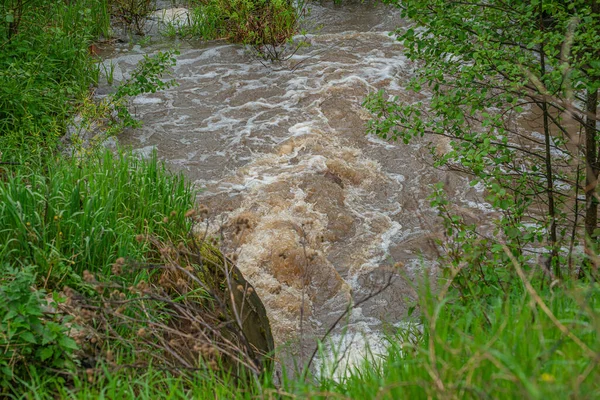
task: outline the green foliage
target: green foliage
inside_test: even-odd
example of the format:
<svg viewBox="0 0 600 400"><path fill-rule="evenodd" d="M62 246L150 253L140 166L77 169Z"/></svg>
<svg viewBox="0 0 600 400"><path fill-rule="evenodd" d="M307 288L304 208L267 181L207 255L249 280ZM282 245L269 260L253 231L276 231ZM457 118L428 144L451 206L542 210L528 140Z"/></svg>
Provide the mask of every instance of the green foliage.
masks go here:
<svg viewBox="0 0 600 400"><path fill-rule="evenodd" d="M0 166L0 312L0 339L2 346L0 361L0 373L3 384L14 393L22 392L31 375L37 375L49 384L61 383L61 374L77 373L75 366L83 351L89 352L89 338L76 343L86 345L75 354L76 346L74 340L77 331L67 315L83 316L73 303L73 291L69 288L69 312L65 313L57 294L66 286L77 289L84 304L104 294L89 278L95 275L113 289L106 294L105 302L119 285L125 284L123 293L129 293L141 279L149 279L146 271L114 277L114 262L125 258L135 263L157 259L157 250L149 241L139 239L145 235L168 242L178 242L185 239L189 233L191 222L185 215L194 205L194 194L181 176L170 174L154 155L148 160L139 159L130 153L122 152L115 156L109 150L99 153L91 151L82 160L55 158L39 153L39 164L31 157L24 158L21 164ZM170 314L141 303L139 314L148 321L159 322ZM123 328L128 324L118 323L121 339L135 337L135 332ZM79 320L92 327L101 320ZM132 302L131 311L139 309ZM111 308L113 317L118 313Z"/></svg>
<svg viewBox="0 0 600 400"><path fill-rule="evenodd" d="M484 304L473 301L465 305L443 286L436 293L425 284L420 293L420 317L412 322L413 326L421 327L421 334L414 329L409 332L402 328L388 336L388 349L368 361L356 364L341 374L342 379L334 380L327 376L315 376L307 380L289 376L277 387L267 375L263 380L247 381L242 385L216 370L202 370L188 378L150 369L139 374L127 369L112 371L106 368L97 368L90 380L75 378L73 390L34 377L30 390L43 398L53 398L57 393L64 398L137 398L150 399L169 395L175 398L223 398L242 399L273 396L284 399L301 398L313 399L336 398L366 399L487 398L518 398L535 399L558 398L596 398L600 393L600 372L597 355L600 344L600 287L595 284L584 286L563 286L559 292L525 290L527 280L521 280L508 288L508 292Z"/></svg>
<svg viewBox="0 0 600 400"><path fill-rule="evenodd" d="M89 46L93 38L101 34L108 35L109 18L106 1L79 0L66 4L62 2L16 2L5 4L0 10L0 14L19 14L19 25L12 34L0 42L0 132L0 142L6 141L13 142L23 140L43 143L52 146L56 139L64 134L69 117L80 107L87 102L90 87L97 83L100 71L89 54ZM162 81L162 77L174 64L176 51L165 51L152 56L146 56L127 81L122 83L115 94L104 101L110 103L110 108L116 108L118 115L106 128L113 133L127 126L137 126L138 122L127 112L128 97L164 89L174 85L175 81ZM106 108L99 104L97 111Z"/></svg>
<svg viewBox="0 0 600 400"><path fill-rule="evenodd" d="M190 23L179 26L169 25L165 30L169 35L177 34L184 37L197 37L207 40L225 38L233 42L251 46L264 58L274 60L281 59L282 55L280 47L290 42L293 36L297 31L300 20L306 12L306 6L303 1L295 5L287 0L209 0L191 8L190 17Z"/></svg>
<svg viewBox="0 0 600 400"><path fill-rule="evenodd" d="M501 217L493 221L494 229L485 233L478 227L458 226L451 207L444 206L440 211L457 249L465 246L477 248L474 257L493 260L504 266L507 260L492 245L497 238L506 243L521 263L533 258L532 249L544 249L549 255L549 263L542 266L559 278L572 263L572 251L562 251L585 241L580 229L580 212L585 209L586 217L597 212L589 207L594 201L594 173L588 173L588 190L581 182L586 161L590 167L596 165L597 141L594 137L599 128L590 127L580 103L575 102L575 97L592 99L600 84L600 70L595 62L600 36L600 9L589 1L562 2L558 1L470 2L411 0L391 3L402 9L402 15L415 23L398 31L398 40L403 42L407 56L420 67L409 84L409 89L431 95L431 100L406 104L381 92L370 94L363 104L376 116L369 126L369 131L385 139L410 142L424 135L432 135L449 138L451 149L443 154L433 151L438 165L466 173L486 189L486 200ZM480 261L467 259L465 271L467 281L480 273ZM524 118L537 121L539 127L526 129ZM584 147L580 136L584 128L591 138ZM579 194L585 192L587 199L587 206L577 204ZM543 131L542 138L531 133L531 129Z"/></svg>
<svg viewBox="0 0 600 400"><path fill-rule="evenodd" d="M523 99L536 100L535 95L549 93L568 95L568 90L599 87L600 70L594 61L599 35L600 16L592 13L589 1L581 0L573 3L528 1L492 4L446 1L415 1L400 2L388 1L402 9L404 16L414 21L416 25L398 31L398 39L404 43L406 55L412 60L424 62L409 86L414 91L431 90L433 97L430 107L436 118L424 118L422 104L399 104L398 99L384 100L381 93L370 97L366 104L372 111L380 111L382 120L374 121L370 127L373 132L392 139L399 138L407 140L425 133L448 134L460 140L461 152L484 145L489 148L486 156L506 157L513 154L501 137L508 132L501 115L489 111L495 107L508 111L521 112L526 104ZM548 72L541 72L539 65L540 43L546 48L545 56ZM468 130L465 125L476 114L482 127L476 130ZM573 42L573 47L564 51L566 59L561 57L561 49L567 39ZM552 25L540 28L539 18L552 18ZM498 142L492 149L485 139ZM573 22L577 22L575 31L571 32ZM537 91L532 96L530 90Z"/></svg>
<svg viewBox="0 0 600 400"><path fill-rule="evenodd" d="M17 36L29 35L38 31L45 26L57 26L72 34L88 34L109 36L110 28L110 16L107 11L107 2L103 0L74 0L67 2L56 0L52 1L42 0L4 0L0 6L0 43L4 44L6 40L12 40Z"/></svg>
<svg viewBox="0 0 600 400"><path fill-rule="evenodd" d="M527 398L531 399L558 398L594 398L600 394L600 371L597 367L596 353L600 345L598 334L600 311L600 290L598 286L563 288L563 293L539 292L525 293L521 290L523 283L519 281L516 290L510 288L504 297L497 297L488 305L479 307L475 301L463 306L444 292L435 296L429 288L421 292L422 336L411 339L400 333L389 338L390 346L382 356L379 365L366 365L347 371L347 378L340 382L325 379L319 385L320 393L337 393L350 398L372 399L423 398ZM311 394L315 389L304 389L308 398L321 398ZM559 326L566 328L571 336L567 336Z"/></svg>
<svg viewBox="0 0 600 400"><path fill-rule="evenodd" d="M12 166L4 170L4 179L0 181L0 259L2 263L17 267L36 266L38 275L44 286L61 288L65 284L79 287L84 284L81 277L84 270L110 275L110 265L117 257L131 257L142 261L147 251L146 245L135 240L135 235L147 233L163 238L175 240L186 235L190 225L183 214L193 206L194 194L181 176L171 175L154 156L148 160L138 159L124 152L115 158L109 151L98 154L90 153L85 161L71 160L48 160L42 170L24 165Z"/></svg>
<svg viewBox="0 0 600 400"><path fill-rule="evenodd" d="M441 186L436 187L431 201L442 217L446 235L442 285L435 295L426 287L420 297L420 318L413 323L422 325L423 335L408 335L403 331L389 338L390 347L379 361L370 360L349 371L340 382L322 376L309 381L286 379L279 388L270 380L241 381L221 370L207 367L188 375L149 368L142 371L99 364L83 373L75 367L76 348L69 319L54 312L60 302L56 294L65 284L78 288L81 304L101 296L102 311L92 318L100 329L116 325L121 353L112 362L124 364L136 358L127 349L143 349L157 358L160 340L189 337L184 328L177 337L171 323L187 299L186 316L192 320L199 305L213 307L207 291L196 288L183 295L180 276L156 280L153 290L134 276L113 276L126 260L181 263L194 255L174 243L183 243L192 223L185 213L193 206L194 194L180 175L170 175L156 157L143 161L129 153L87 152L74 159L56 158L53 150L70 114L78 109L92 116L106 112L108 104L92 105L84 98L95 74L87 55L88 40L99 32L95 23L101 1L11 1L0 5L0 160L18 163L0 166L0 374L3 392L26 398L254 398L258 397L305 398L347 397L352 398L592 398L600 395L598 367L600 288L593 283L584 287L563 282L536 292L544 283L535 279L531 285L520 269L537 268L529 250L545 246L551 219L560 220L562 230L572 214L566 193L555 192L559 211L537 223L531 205L546 204L539 194L547 192L549 180L579 181L565 165L581 155L570 147L568 134L555 134L543 143L567 155L550 159L543 149L515 145L503 115L521 112L526 103L576 106L571 97L597 88L598 18L585 1L485 3L404 0L400 6L425 30L410 28L400 33L411 59L425 64L411 84L416 92L426 88L434 94L431 103L401 104L379 92L364 103L379 116L370 129L383 137L409 141L428 133L452 137L452 150L440 158L437 164L465 170L486 186L486 200L498 211L493 230L482 236L478 226L457 215ZM224 37L263 49L284 44L294 33L299 13L286 1L258 2L213 0L191 13L197 23L179 34L211 38ZM124 125L137 125L125 106L128 97L172 86L173 82L160 79L173 63L175 53L167 52L145 60L111 99ZM169 355L179 345L186 357L196 356L184 342L172 341ZM70 374L69 386L46 367ZM550 179L539 163L551 163ZM562 110L554 127L564 127ZM120 312L122 298L127 298L128 309ZM540 69L541 53L549 66ZM219 314L208 326L220 324Z"/></svg>
<svg viewBox="0 0 600 400"><path fill-rule="evenodd" d="M158 52L152 56L144 55L144 59L138 64L135 70L131 73L131 77L120 83L115 93L110 96L108 100L110 104L113 104L118 113L118 118L123 127L139 127L139 122L130 114L126 100L131 97L146 93L154 93L177 85L176 80L163 81L161 78L176 64L176 60L175 56L180 53L176 50L170 50L163 52Z"/></svg>
<svg viewBox="0 0 600 400"><path fill-rule="evenodd" d="M410 143L425 135L449 138L451 150L443 153L431 146L437 165L465 173L485 188L485 199L495 212L486 224L469 222L447 196L442 184L436 185L431 200L444 224L441 291L437 296L423 291L420 301L424 335L417 344L394 339L379 368L358 368L341 384L326 380L321 388L360 398L412 398L584 398L598 396L599 287L593 283L582 286L557 279L573 272L573 247L585 243L581 227L581 210L586 208L586 226L595 184L582 187L581 170L595 171L598 128L589 127L588 114L574 98L584 99L595 108L594 92L599 88L600 76L596 64L600 26L600 7L591 1L499 1L483 2L405 0L392 2L414 23L396 32L409 58L419 66L408 88L431 96L430 100L407 103L389 97L382 91L369 95L364 104L374 115L368 130L382 138ZM520 124L523 117L537 122L544 135L536 136ZM592 190L585 207L577 204L581 193ZM546 288L545 277L550 276L553 288ZM578 136L585 130L587 143ZM532 282L525 277L528 270Z"/></svg>
<svg viewBox="0 0 600 400"><path fill-rule="evenodd" d="M91 72L94 68L88 53L88 47L92 39L99 31L106 30L107 15L99 10L104 3L100 1L80 0L68 5L63 2L15 1L0 5L0 15L15 15L9 19L15 21L5 26L0 18L0 62L0 136L21 132L25 134L40 135L41 140L61 135L64 131L66 118L77 104L86 96L93 81ZM18 26L14 25L18 20Z"/></svg>
<svg viewBox="0 0 600 400"><path fill-rule="evenodd" d="M441 183L434 187L434 192L431 196L431 205L437 209L445 229L445 240L440 243L444 251L440 260L443 277L449 280L464 304L470 304L489 301L501 294L510 292L517 278L511 268L511 257L515 257L522 264L533 260L524 251L516 237L525 232L533 236L524 238L529 243L538 240L541 244L545 236L534 226L527 226L517 221L520 216L516 212L522 213L531 203L522 203L520 208L511 203L512 221L502 217L496 222L497 231L494 233L508 238L503 245L492 238L479 234L475 223L466 223L464 218L454 212ZM503 188L501 193L490 194L488 199L493 200L501 196L507 197L513 201ZM505 253L505 248L510 250L510 254Z"/></svg>
<svg viewBox="0 0 600 400"><path fill-rule="evenodd" d="M48 307L56 305L54 300L49 304L45 299L43 290L35 290L35 275L34 268L13 268L4 263L0 275L0 345L2 349L0 353L0 383L3 387L16 378L24 378L27 370L33 368L55 368L70 372L74 367L73 353L78 347L73 339L67 335L69 329L66 325L70 320L45 311Z"/></svg>

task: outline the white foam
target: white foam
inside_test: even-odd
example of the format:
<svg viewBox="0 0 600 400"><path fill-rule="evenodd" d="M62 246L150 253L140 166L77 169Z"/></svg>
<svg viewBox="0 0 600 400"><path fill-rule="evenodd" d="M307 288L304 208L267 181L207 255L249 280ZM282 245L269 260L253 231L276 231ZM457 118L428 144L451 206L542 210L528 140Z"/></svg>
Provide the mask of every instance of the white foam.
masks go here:
<svg viewBox="0 0 600 400"><path fill-rule="evenodd" d="M163 99L158 98L154 97L145 97L139 96L135 98L134 97L133 104L156 104L164 102Z"/></svg>
<svg viewBox="0 0 600 400"><path fill-rule="evenodd" d="M367 365L371 369L378 369L382 368L387 354L390 340L398 340L402 337L412 343L416 342L422 333L423 326L410 321L398 321L392 325L400 331L396 337L389 337L377 328L373 329L364 319L361 308L352 310L350 320L359 322L351 322L345 326L343 332L333 335L326 340L319 353L319 357L315 361L314 370L321 379L331 379L340 383L354 372L359 371Z"/></svg>

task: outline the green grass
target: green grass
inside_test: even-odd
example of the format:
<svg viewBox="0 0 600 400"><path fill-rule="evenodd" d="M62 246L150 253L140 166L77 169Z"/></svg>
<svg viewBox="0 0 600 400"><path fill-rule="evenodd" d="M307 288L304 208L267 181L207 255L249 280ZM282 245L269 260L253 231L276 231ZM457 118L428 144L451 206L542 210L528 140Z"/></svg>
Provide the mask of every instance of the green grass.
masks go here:
<svg viewBox="0 0 600 400"><path fill-rule="evenodd" d="M81 379L77 377L70 386L46 377L35 376L26 384L30 387L26 392L13 396L13 399L55 399L57 395L63 399L83 400L92 399L150 399L253 399L260 395L257 384L244 387L237 385L232 377L208 371L199 372L195 377L185 377L168 372L156 370L152 367L144 371L135 371L128 369L112 372L105 368L96 373L85 376Z"/></svg>
<svg viewBox="0 0 600 400"><path fill-rule="evenodd" d="M338 381L325 377L312 386L293 379L287 383L287 390L302 398L406 399L499 399L598 398L600 394L600 371L597 364L600 359L600 286L596 284L578 285L557 287L552 291L525 290L524 285L517 285L503 297L497 297L488 305L477 304L474 300L462 304L453 292L435 295L428 289L422 290L420 300L423 334L417 339L403 331L388 337L389 349L375 361L367 360L362 366L345 371L344 378Z"/></svg>
<svg viewBox="0 0 600 400"><path fill-rule="evenodd" d="M598 315L600 308L600 286L591 285L584 288L568 289L564 292L546 293L541 298L555 316L582 344L577 343L563 333L552 319L536 304L532 304L532 297L518 288L504 298L497 298L491 306L484 308L472 303L462 305L450 296L439 302L428 293L422 296L427 300L422 302L424 332L417 345L400 336L390 338L390 347L379 366L368 365L347 372L347 376L341 383L326 379L319 384L320 391L338 393L351 398L369 399L382 398L520 398L538 399L551 398L597 398L600 394L600 372L596 366L600 349Z"/></svg>
<svg viewBox="0 0 600 400"><path fill-rule="evenodd" d="M160 31L163 36L170 38L178 37L189 38L193 38L207 40L211 40L220 38L226 35L224 23L226 14L222 14L219 4L215 1L204 4L194 5L189 10L189 15L187 20L183 23L167 22L160 26Z"/></svg>
<svg viewBox="0 0 600 400"><path fill-rule="evenodd" d="M537 399L558 398L591 399L600 397L600 372L597 367L600 344L599 337L600 285L566 287L561 290L529 293L522 287L515 287L512 292L484 307L473 303L462 304L450 293L439 298L428 289L422 291L421 302L422 316L414 322L422 323L423 334L415 338L404 331L388 336L389 346L385 353L345 372L342 379L309 376L307 380L296 377L286 379L279 388L271 380L236 383L220 373L209 370L184 378L162 371L152 370L134 374L125 371L97 373L90 382L80 377L70 389L53 387L49 382L35 381L31 389L45 399L57 390L65 398L129 398L138 397L144 399L172 394L172 398L214 398L212 393L218 393L217 398L243 399L248 398L272 398L423 399L433 398L480 399ZM547 314L541 304L547 306Z"/></svg>
<svg viewBox="0 0 600 400"><path fill-rule="evenodd" d="M193 207L194 194L181 176L171 175L154 155L150 160L141 160L123 152L116 157L106 150L98 154L92 154L84 161L58 158L46 162L42 171L36 166L18 165L3 169L4 180L0 181L0 260L14 266L36 265L39 276L43 276L43 286L59 287L63 284L75 284L84 270L109 275L111 263L119 256L142 260L147 250L144 244L134 240L137 234L150 234L166 240L176 240L188 233L189 225L184 216L185 212Z"/></svg>
<svg viewBox="0 0 600 400"><path fill-rule="evenodd" d="M42 156L38 163L26 156L20 165L0 166L0 347L0 394L17 393L23 389L18 382L35 373L46 379L58 378L57 370L67 374L77 371L75 352L80 347L68 334L76 309L69 314L48 314L44 310L58 307L54 302L62 303L60 292L67 285L90 299L99 298L93 287L86 279L86 273L91 273L106 284L117 285L112 272L112 265L120 256L134 264L158 260L155 250L147 240L135 240L138 235L150 236L166 243L177 242L188 235L192 223L184 214L194 206L195 194L181 176L170 174L154 155L148 160L140 159L125 151L115 155L108 151L89 152L85 159ZM139 270L121 275L119 282L127 287L148 278L148 272ZM149 307L149 318L161 319L161 309ZM119 328L120 334L127 338L135 337L135 333Z"/></svg>
<svg viewBox="0 0 600 400"><path fill-rule="evenodd" d="M9 1L0 5L0 75L0 136L22 132L28 135L37 135L43 138L61 135L64 131L68 117L82 98L87 96L90 86L94 83L93 76L94 65L88 54L88 47L96 35L109 30L109 17L106 11L106 1L84 0L72 1L67 6L66 2L33 0L22 3L22 8L18 7L19 1ZM20 22L10 24L5 16L21 14Z"/></svg>

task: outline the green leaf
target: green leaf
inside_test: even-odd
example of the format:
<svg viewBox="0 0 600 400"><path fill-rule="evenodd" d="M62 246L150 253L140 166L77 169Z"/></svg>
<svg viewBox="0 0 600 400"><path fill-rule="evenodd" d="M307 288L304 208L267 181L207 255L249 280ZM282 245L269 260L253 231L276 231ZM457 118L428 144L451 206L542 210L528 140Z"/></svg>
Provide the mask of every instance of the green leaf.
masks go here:
<svg viewBox="0 0 600 400"><path fill-rule="evenodd" d="M58 344L62 347L66 349L76 350L79 348L76 343L73 339L67 336L63 336L58 340Z"/></svg>
<svg viewBox="0 0 600 400"><path fill-rule="evenodd" d="M53 347L46 347L38 351L38 356L42 362L43 361L44 361L51 357L54 353L54 350L51 348Z"/></svg>
<svg viewBox="0 0 600 400"><path fill-rule="evenodd" d="M11 378L12 379L14 375L12 369L7 366L1 366L0 369L1 372L9 378Z"/></svg>
<svg viewBox="0 0 600 400"><path fill-rule="evenodd" d="M36 345L37 341L34 335L30 332L27 331L20 334L20 338L25 341Z"/></svg>

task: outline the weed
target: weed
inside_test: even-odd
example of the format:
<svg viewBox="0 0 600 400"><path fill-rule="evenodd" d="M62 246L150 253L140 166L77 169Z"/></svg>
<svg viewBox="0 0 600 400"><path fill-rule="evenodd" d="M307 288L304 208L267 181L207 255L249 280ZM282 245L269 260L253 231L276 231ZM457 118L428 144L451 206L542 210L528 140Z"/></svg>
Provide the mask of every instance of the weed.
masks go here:
<svg viewBox="0 0 600 400"><path fill-rule="evenodd" d="M4 386L17 376L23 375L27 369L34 367L43 367L58 368L68 371L74 369L73 352L79 348L73 339L67 335L68 327L64 325L71 320L45 310L56 305L54 300L50 306L46 300L44 291L32 289L35 285L35 272L33 266L22 269L15 269L5 264L0 271L1 282L0 289L0 331L2 352L0 352L0 384Z"/></svg>
<svg viewBox="0 0 600 400"><path fill-rule="evenodd" d="M97 67L97 71L94 71L95 75L97 73L98 78L95 79L95 82L98 82L100 73L102 72L105 77L106 81L109 86L112 86L114 82L114 73L116 66L111 60L108 64L108 65L104 62L100 62Z"/></svg>
<svg viewBox="0 0 600 400"><path fill-rule="evenodd" d="M210 0L206 2L198 2L196 6L191 7L187 24L176 25L172 23L165 26L163 34L167 36L197 37L207 40L224 38L236 43L247 45L254 49L254 53L267 60L278 61L285 59L288 52L285 46L290 44L301 20L307 12L307 3L302 1L295 5L286 0L260 0L256 1L242 0ZM297 49L297 45L291 47Z"/></svg>
<svg viewBox="0 0 600 400"><path fill-rule="evenodd" d="M109 101L113 103L118 113L118 116L124 126L136 127L139 123L130 114L126 101L129 97L133 97L143 93L151 93L171 87L177 84L175 80L164 81L161 79L176 62L175 55L179 54L177 50L171 50L163 52L159 52L152 56L144 55L143 61L141 61L128 79L120 84L116 91L111 97Z"/></svg>
<svg viewBox="0 0 600 400"><path fill-rule="evenodd" d="M113 9L113 13L126 24L126 26L131 27L137 35L145 35L145 27L147 19L150 13L154 11L156 7L154 0L110 0Z"/></svg>

